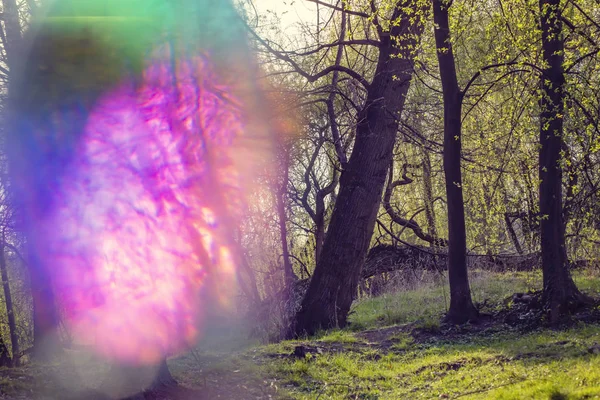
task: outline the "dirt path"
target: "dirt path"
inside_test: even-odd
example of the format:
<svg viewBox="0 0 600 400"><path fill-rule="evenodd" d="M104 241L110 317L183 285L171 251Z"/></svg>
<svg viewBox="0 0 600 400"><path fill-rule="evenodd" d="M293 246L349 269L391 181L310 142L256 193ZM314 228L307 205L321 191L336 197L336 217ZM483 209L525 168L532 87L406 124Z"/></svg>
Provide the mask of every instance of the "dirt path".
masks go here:
<svg viewBox="0 0 600 400"><path fill-rule="evenodd" d="M205 355L192 353L169 361L171 371L179 383L176 387L163 391L147 393L143 396L138 395L131 398L137 400L206 400L210 399L237 400L281 399L276 387L260 377L258 371L253 369L251 361L247 362L244 368L236 364L231 354ZM68 362L62 362L49 365L37 365L31 364L16 368L0 368L0 399L30 400L108 400L117 398L107 394L119 389L110 386L112 382L117 382L114 378L107 379L107 366L91 363L87 356L70 354L71 358Z"/></svg>

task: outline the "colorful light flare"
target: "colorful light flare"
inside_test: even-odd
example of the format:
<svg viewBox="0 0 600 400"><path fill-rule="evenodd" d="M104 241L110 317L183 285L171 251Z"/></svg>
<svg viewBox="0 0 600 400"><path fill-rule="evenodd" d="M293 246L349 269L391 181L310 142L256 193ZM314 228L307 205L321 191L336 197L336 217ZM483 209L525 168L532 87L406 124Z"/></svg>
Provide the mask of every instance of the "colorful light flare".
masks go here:
<svg viewBox="0 0 600 400"><path fill-rule="evenodd" d="M85 113L85 122L70 145L69 157L57 158L62 146L60 124L67 114L81 112L74 107L62 107L52 112L53 130L44 126L34 126L29 133L45 143L27 142L36 147L35 174L52 178L51 189L39 192L39 178L24 177L18 184L26 196L32 247L50 275L67 323L77 341L89 344L109 359L131 363L150 364L193 345L197 339L206 301L202 290L208 278L221 301L230 301L236 274L235 246L231 246L230 228L243 211L244 198L252 171L251 161L268 156L268 131L259 121L258 100L252 100L252 82L244 81L249 74L242 72L235 88L215 69L209 53L173 57L173 43L154 47L152 55L145 62L141 79L122 79L102 92ZM18 118L32 117L26 113Z"/></svg>

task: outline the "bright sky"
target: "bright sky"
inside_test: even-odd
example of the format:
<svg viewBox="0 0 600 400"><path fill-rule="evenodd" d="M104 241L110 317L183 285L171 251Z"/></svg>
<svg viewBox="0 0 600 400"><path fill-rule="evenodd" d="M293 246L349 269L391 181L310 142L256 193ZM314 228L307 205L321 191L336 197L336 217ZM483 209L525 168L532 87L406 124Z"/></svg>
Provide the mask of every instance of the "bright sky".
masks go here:
<svg viewBox="0 0 600 400"><path fill-rule="evenodd" d="M316 4L305 0L254 0L255 7L260 15L268 15L269 12L272 12L281 18L281 28L287 33L293 34L294 30L294 25L299 22L305 22L316 21Z"/></svg>

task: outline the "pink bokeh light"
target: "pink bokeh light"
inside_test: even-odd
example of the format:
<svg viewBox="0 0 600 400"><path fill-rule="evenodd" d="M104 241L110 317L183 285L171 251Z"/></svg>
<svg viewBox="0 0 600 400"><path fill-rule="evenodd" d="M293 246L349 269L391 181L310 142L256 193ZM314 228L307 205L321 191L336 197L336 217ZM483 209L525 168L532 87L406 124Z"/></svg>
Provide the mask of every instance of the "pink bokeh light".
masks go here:
<svg viewBox="0 0 600 400"><path fill-rule="evenodd" d="M123 82L100 97L88 116L83 136L77 143L73 158L53 196L52 209L36 226L36 250L50 270L58 299L65 311L67 325L77 341L91 345L101 354L112 360L149 364L188 348L197 340L206 301L203 297L203 286L210 274L222 302L230 300L236 274L236 257L229 233L233 223L243 210L248 170L240 171L239 159L250 158L256 149L238 145L249 133L243 110L243 101L211 68L206 55L178 61L175 68L165 50L150 61L140 83Z"/></svg>

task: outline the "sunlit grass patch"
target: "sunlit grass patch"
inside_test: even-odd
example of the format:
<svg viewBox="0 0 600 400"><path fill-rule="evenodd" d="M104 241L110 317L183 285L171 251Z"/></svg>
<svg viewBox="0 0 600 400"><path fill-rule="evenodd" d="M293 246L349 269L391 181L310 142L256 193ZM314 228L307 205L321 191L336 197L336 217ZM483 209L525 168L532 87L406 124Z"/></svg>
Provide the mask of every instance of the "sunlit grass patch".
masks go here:
<svg viewBox="0 0 600 400"><path fill-rule="evenodd" d="M334 330L325 332L321 332L315 336L314 340L315 339L321 342L328 343L353 343L357 342L357 339L352 332L350 332L347 330L341 330L337 329L339 330Z"/></svg>
<svg viewBox="0 0 600 400"><path fill-rule="evenodd" d="M304 359L279 359L267 365L268 375L288 384L284 386L286 393L297 399L418 399L450 398L481 399L574 399L600 397L600 356L589 350L596 342L600 343L600 326L582 324L565 331L544 330L525 334L507 327L507 330L462 338L448 338L417 343L408 330L401 330L388 338L392 343L390 347L327 353ZM433 332L440 329L440 320L447 308L449 298L446 282L429 280L413 290L399 290L379 297L363 299L355 303L350 318L352 331L357 331L410 323L410 327ZM483 271L471 271L471 282L474 302L486 304L486 311L498 310L513 293L540 290L542 286L541 271L528 272L494 273ZM600 289L599 274L595 271L576 271L572 274L579 287L592 295L597 295ZM332 343L356 340L358 336L342 329L313 339Z"/></svg>
<svg viewBox="0 0 600 400"><path fill-rule="evenodd" d="M595 341L600 341L600 327L583 325L563 332L547 331L523 335L515 331L477 339L471 343L434 343L413 348L405 347L401 353L392 352L375 357L370 353L347 352L326 354L306 360L280 360L266 366L269 374L289 383L287 390L295 399L313 399L321 392L321 398L334 399L361 398L394 399L425 398L448 398L486 399L490 398L511 399L549 399L562 394L568 398L582 398L577 396L600 394L594 387L600 387L600 357L587 351Z"/></svg>

